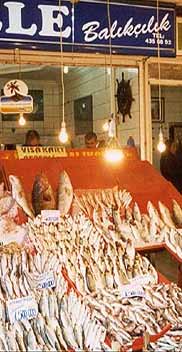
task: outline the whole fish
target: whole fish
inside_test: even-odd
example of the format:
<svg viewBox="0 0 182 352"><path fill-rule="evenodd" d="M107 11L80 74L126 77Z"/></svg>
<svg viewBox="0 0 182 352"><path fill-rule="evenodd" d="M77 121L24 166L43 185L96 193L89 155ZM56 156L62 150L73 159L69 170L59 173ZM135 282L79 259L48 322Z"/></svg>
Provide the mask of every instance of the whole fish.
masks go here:
<svg viewBox="0 0 182 352"><path fill-rule="evenodd" d="M17 176L11 175L10 174L9 179L11 186L12 196L13 198L17 203L24 211L30 218L34 218L34 216L32 211L30 208L26 199L25 193L23 189L23 187L20 180Z"/></svg>
<svg viewBox="0 0 182 352"><path fill-rule="evenodd" d="M61 215L66 215L69 211L72 203L73 197L73 190L71 182L69 177L66 171L62 171L60 175L58 193L58 208L60 211Z"/></svg>
<svg viewBox="0 0 182 352"><path fill-rule="evenodd" d="M173 221L169 210L163 203L159 201L159 207L162 219L165 224L170 228L175 228L175 225Z"/></svg>
<svg viewBox="0 0 182 352"><path fill-rule="evenodd" d="M180 226L181 228L182 224L182 210L180 206L177 201L173 199L173 212L174 218L176 225Z"/></svg>
<svg viewBox="0 0 182 352"><path fill-rule="evenodd" d="M56 208L56 204L52 188L49 182L47 177L43 172L35 177L35 180L33 185L32 196L32 203L35 213L36 216L41 213L41 210L52 210Z"/></svg>

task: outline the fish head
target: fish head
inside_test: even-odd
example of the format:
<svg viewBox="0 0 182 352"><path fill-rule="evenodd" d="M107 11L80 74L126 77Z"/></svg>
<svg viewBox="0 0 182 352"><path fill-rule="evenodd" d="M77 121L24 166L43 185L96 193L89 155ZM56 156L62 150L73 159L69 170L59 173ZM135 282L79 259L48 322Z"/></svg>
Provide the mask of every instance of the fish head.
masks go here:
<svg viewBox="0 0 182 352"><path fill-rule="evenodd" d="M69 177L66 171L64 170L63 170L60 175L60 183L67 183L69 181Z"/></svg>
<svg viewBox="0 0 182 352"><path fill-rule="evenodd" d="M11 185L16 184L16 185L20 183L19 179L17 179L19 178L14 175L10 175L9 178L9 182L10 180Z"/></svg>
<svg viewBox="0 0 182 352"><path fill-rule="evenodd" d="M36 175L35 179L35 183L34 183L41 192L45 191L49 186L49 184L47 176L42 172L43 173L41 173L37 175Z"/></svg>

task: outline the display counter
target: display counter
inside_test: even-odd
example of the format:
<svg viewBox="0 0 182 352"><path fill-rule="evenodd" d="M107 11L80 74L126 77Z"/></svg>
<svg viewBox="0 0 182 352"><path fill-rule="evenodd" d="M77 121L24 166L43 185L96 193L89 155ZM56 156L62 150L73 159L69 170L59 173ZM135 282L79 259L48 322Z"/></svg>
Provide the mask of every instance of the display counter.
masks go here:
<svg viewBox="0 0 182 352"><path fill-rule="evenodd" d="M118 163L114 164L108 162L104 159L102 150L67 150L68 157L52 158L39 158L18 160L17 153L9 151L0 152L0 160L5 169L7 174L14 174L20 177L23 183L24 188L27 194L31 193L35 176L42 171L46 174L54 190L57 190L60 172L65 169L72 182L74 189L100 189L113 187L117 185L121 188L130 192L142 211L146 211L146 206L149 199L157 207L159 199L167 206L171 209L171 201L174 197L182 206L182 197L172 184L164 179L160 174L149 162L139 160L137 152L134 148L123 148L125 158Z"/></svg>

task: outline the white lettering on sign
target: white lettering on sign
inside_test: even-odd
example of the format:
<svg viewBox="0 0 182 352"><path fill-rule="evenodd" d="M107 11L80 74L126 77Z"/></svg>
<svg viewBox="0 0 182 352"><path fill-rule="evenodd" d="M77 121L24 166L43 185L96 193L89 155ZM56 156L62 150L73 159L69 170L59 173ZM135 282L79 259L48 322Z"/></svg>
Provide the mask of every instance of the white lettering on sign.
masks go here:
<svg viewBox="0 0 182 352"><path fill-rule="evenodd" d="M33 278L34 284L34 288L39 289L45 289L52 288L56 286L55 279L53 271L49 271L51 272L47 272L40 274L34 274L32 280Z"/></svg>
<svg viewBox="0 0 182 352"><path fill-rule="evenodd" d="M38 313L38 307L37 303L34 298L30 296L26 296L26 297L16 299L8 301L7 304L8 309L8 313L11 324L12 324L16 321L26 319L30 320L36 317Z"/></svg>
<svg viewBox="0 0 182 352"><path fill-rule="evenodd" d="M60 36L60 29L63 28L63 15L65 16L69 16L69 11L67 7L66 6L62 6L59 10L59 6L39 5L38 4L38 8L41 10L42 14L42 29L39 33L39 35L44 36L49 36L56 37ZM69 26L63 30L62 31L62 37L65 38L69 38L71 34L71 27ZM55 23L58 27L58 28L57 32L54 28ZM55 12L59 12L58 13L57 17L53 16Z"/></svg>
<svg viewBox="0 0 182 352"><path fill-rule="evenodd" d="M59 223L60 221L60 211L58 210L43 210L41 211L42 221L45 223Z"/></svg>
<svg viewBox="0 0 182 352"><path fill-rule="evenodd" d="M22 3L14 2L7 2L3 4L8 8L9 14L9 27L6 31L6 33L13 34L22 34L32 36L34 36L37 30L37 26L36 24L32 24L30 28L26 28L28 29L22 27L22 9L26 6Z"/></svg>
<svg viewBox="0 0 182 352"><path fill-rule="evenodd" d="M123 285L120 290L121 297L124 298L141 297L145 297L145 293L143 287L140 285L136 285L130 284L132 285Z"/></svg>
<svg viewBox="0 0 182 352"><path fill-rule="evenodd" d="M136 276L136 277L130 280L131 284L138 284L144 286L150 283L153 283L154 281L154 277L153 279L152 275L147 274L147 275Z"/></svg>
<svg viewBox="0 0 182 352"><path fill-rule="evenodd" d="M62 147L56 146L42 146L32 147L28 146L28 147L21 146L17 146L16 148L18 156L19 159L36 158L36 157L39 158L41 157L46 158L55 158L64 157L68 156L66 149Z"/></svg>
<svg viewBox="0 0 182 352"><path fill-rule="evenodd" d="M82 28L85 36L84 38L85 42L92 42L97 39L104 40L119 38L126 36L138 38L142 34L152 33L167 32L171 27L170 23L168 19L170 13L167 13L162 19L160 23L156 22L154 16L151 16L150 20L146 23L142 24L138 23L139 24L133 24L133 17L131 17L123 27L118 26L118 22L116 19L112 24L110 30L106 27L99 31L100 25L100 21L93 21L85 23Z"/></svg>

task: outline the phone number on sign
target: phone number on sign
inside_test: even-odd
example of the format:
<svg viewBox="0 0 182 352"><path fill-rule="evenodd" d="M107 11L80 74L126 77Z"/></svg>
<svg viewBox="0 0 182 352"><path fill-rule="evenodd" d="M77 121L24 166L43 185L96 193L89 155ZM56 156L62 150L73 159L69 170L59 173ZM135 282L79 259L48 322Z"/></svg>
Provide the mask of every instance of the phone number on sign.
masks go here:
<svg viewBox="0 0 182 352"><path fill-rule="evenodd" d="M147 38L145 41L145 43L153 45L157 44L158 45L166 45L170 46L172 43L172 41L168 39L159 39L151 38Z"/></svg>

